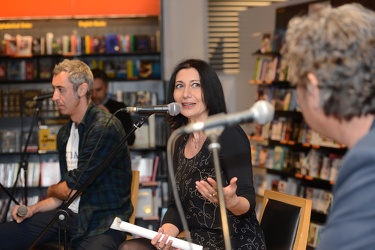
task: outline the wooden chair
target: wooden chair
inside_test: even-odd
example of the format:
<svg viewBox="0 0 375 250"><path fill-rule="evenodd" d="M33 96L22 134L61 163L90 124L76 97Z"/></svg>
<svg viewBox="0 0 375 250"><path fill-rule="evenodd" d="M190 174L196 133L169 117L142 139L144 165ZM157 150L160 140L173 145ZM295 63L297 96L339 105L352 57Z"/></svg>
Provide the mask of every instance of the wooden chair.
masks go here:
<svg viewBox="0 0 375 250"><path fill-rule="evenodd" d="M286 194L269 190L265 190L264 194L262 207L260 217L260 225L264 232L267 250L282 250L286 249L291 250L306 250L310 221L312 201L307 199Z"/></svg>
<svg viewBox="0 0 375 250"><path fill-rule="evenodd" d="M135 219L137 206L139 189L140 177L140 172L136 170L132 170L132 175L131 188L130 192L131 194L130 196L133 207L133 212L129 219L129 223L134 224L135 224ZM127 240L131 239L132 237L131 235L127 235Z"/></svg>
<svg viewBox="0 0 375 250"><path fill-rule="evenodd" d="M176 238L182 239L186 240L191 238L189 230L188 232L184 231L181 231L177 236Z"/></svg>

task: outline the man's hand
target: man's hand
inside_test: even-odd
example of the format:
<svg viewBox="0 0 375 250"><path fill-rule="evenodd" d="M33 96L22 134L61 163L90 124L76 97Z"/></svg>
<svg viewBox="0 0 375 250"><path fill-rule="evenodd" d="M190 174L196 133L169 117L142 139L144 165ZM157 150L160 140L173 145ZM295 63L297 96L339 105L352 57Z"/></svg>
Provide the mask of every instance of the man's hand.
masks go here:
<svg viewBox="0 0 375 250"><path fill-rule="evenodd" d="M33 212L31 208L30 210L28 206L27 208L26 213L24 216L19 216L18 211L18 210L20 206L21 205L14 205L16 206L12 207L11 216L12 214L12 219L18 223L20 223L27 218L30 218L33 214Z"/></svg>

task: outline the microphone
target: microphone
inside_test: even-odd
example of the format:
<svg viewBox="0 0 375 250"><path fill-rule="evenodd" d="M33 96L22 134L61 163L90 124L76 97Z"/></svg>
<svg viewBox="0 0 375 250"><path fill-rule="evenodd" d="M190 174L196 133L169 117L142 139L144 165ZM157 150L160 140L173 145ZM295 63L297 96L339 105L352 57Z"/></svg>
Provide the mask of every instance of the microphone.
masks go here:
<svg viewBox="0 0 375 250"><path fill-rule="evenodd" d="M39 102L37 101L42 101L46 99L52 98L53 94L54 93L50 93L48 94L42 95L33 97L33 100Z"/></svg>
<svg viewBox="0 0 375 250"><path fill-rule="evenodd" d="M222 113L210 116L205 122L196 122L180 128L183 133L189 134L193 132L198 131L209 129L214 127L223 126L228 126L236 124L251 122L256 122L263 125L273 120L274 114L274 109L273 105L266 101L262 100L257 102L248 110L244 111L230 114L226 114Z"/></svg>
<svg viewBox="0 0 375 250"><path fill-rule="evenodd" d="M17 215L20 217L22 217L26 215L28 210L26 206L24 205L20 205L17 210Z"/></svg>
<svg viewBox="0 0 375 250"><path fill-rule="evenodd" d="M121 111L125 111L129 113L141 113L146 114L163 113L167 113L172 116L175 116L179 114L180 112L180 107L178 103L171 103L167 105L143 106L122 108Z"/></svg>

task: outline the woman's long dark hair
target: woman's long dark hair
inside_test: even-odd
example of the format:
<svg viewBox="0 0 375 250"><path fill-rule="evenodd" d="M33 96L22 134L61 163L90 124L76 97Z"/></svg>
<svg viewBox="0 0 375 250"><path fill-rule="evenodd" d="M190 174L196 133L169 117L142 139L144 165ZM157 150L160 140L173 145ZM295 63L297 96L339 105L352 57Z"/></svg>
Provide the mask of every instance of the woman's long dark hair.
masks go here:
<svg viewBox="0 0 375 250"><path fill-rule="evenodd" d="M209 64L202 60L198 59L189 59L183 61L176 66L171 76L168 87L167 92L167 103L175 102L173 95L175 86L176 76L179 71L183 69L187 69L192 68L196 69L199 73L203 97L209 116L220 113L227 113L227 111L224 94L223 90L222 85L215 71ZM172 116L168 117L169 124L172 131L178 128L187 124L188 120L187 118L180 114L176 116Z"/></svg>

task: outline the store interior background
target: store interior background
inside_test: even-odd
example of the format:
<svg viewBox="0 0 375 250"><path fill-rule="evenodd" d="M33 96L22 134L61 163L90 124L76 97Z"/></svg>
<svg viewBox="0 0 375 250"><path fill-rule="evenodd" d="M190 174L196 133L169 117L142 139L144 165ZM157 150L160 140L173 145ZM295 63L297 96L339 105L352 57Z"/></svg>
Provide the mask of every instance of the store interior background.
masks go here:
<svg viewBox="0 0 375 250"><path fill-rule="evenodd" d="M246 10L239 12L239 72L236 74L230 74L222 72L218 72L223 84L225 94L229 113L246 110L255 102L257 85L249 85L249 80L252 78L255 67L255 60L252 54L259 49L261 38L259 34L268 33L273 33L275 25L275 13L276 9L281 7L309 2L312 0L288 0L290 1L272 3L271 5L260 7L250 7ZM163 18L163 40L164 74L165 80L168 80L174 65L184 58L195 57L209 61L210 57L208 37L208 0L163 0L162 12ZM250 133L254 127L250 123L242 125L246 132Z"/></svg>
<svg viewBox="0 0 375 250"><path fill-rule="evenodd" d="M188 58L198 58L210 62L214 61L214 57L220 54L220 44L218 43L216 48L210 37L210 33L212 33L212 25L210 28L210 8L214 8L212 2L223 2L232 4L236 2L250 2L250 0L225 1L223 0L160 0L160 21L161 44L162 80L165 85L168 81L173 69L178 62ZM222 81L227 103L228 111L230 113L247 110L253 105L256 99L258 85L254 84L249 84L249 80L252 79L255 70L256 58L253 53L259 50L263 33L268 33L272 35L275 29L276 15L276 10L283 7L313 2L312 0L272 0L277 1L268 6L256 7L249 7L238 12L238 27L230 28L238 30L239 35L238 44L239 51L238 56L239 60L238 69L231 72L217 70L218 75ZM159 93L164 91L160 85L155 84L155 89L147 89L143 83L135 81L126 84L127 91L136 91L140 88ZM126 3L132 4L132 0L111 0L108 4L121 3L121 8L126 8ZM245 131L249 134L253 131L254 123L241 124ZM101 6L104 2L97 0L91 0L91 5ZM62 3L79 2L88 0L61 0ZM112 83L110 92L117 93L116 85ZM254 169L254 174L265 173L264 169ZM70 33L71 29L61 24L62 28L67 28L66 34ZM7 18L1 15L4 11L0 9L0 20ZM160 99L163 103L166 99L162 97ZM267 0L259 0L256 2L264 2ZM37 2L44 2L44 0L38 0ZM22 0L13 0L17 2ZM213 55L214 51L218 53ZM34 88L34 85L28 84Z"/></svg>
<svg viewBox="0 0 375 250"><path fill-rule="evenodd" d="M190 58L198 58L210 61L212 57L211 51L216 49L209 40L209 19L208 15L210 6L210 2L226 2L217 0L161 0L161 23L160 27L162 36L161 35L163 70L162 74L164 82L168 82L170 76L174 66L183 59ZM238 11L239 17L238 22L239 44L239 66L236 73L217 70L222 81L227 102L228 110L230 113L249 109L255 100L256 94L256 86L248 84L255 68L255 61L252 55L259 47L262 33L273 33L275 25L275 12L277 8L308 2L312 0L269 0L274 2L268 6L256 7L248 7L246 10ZM252 128L252 124L244 124L243 126L246 132L251 132ZM95 0L90 4L103 4L102 2ZM246 0L233 1L236 2L256 2L254 1ZM113 88L111 92L117 92ZM265 2L265 0L257 1L258 2Z"/></svg>

